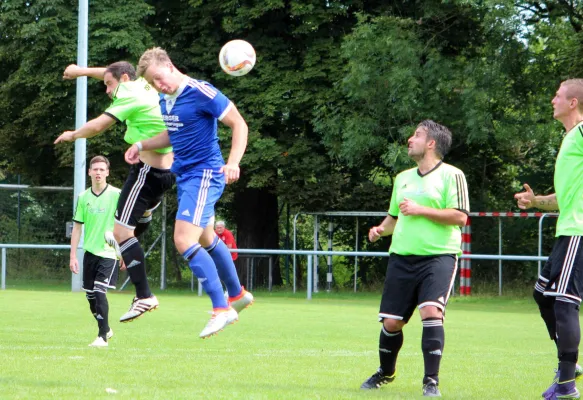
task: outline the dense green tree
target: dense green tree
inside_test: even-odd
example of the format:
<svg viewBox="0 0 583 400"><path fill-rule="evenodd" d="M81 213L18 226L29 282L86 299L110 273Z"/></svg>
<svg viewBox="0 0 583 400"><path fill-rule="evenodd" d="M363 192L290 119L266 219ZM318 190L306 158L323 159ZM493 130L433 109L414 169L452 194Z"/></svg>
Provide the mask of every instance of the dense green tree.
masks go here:
<svg viewBox="0 0 583 400"><path fill-rule="evenodd" d="M42 0L28 2L0 1L0 151L3 156L0 162L0 168L9 173L18 173L23 175L27 183L58 184L72 184L73 176L72 171L74 146L66 144L55 148L52 143L61 131L75 129L75 82L61 80L64 68L69 64L76 62L77 46L77 1L65 0ZM101 0L90 4L89 27L89 51L88 64L93 65L105 65L122 59L135 60L152 41L144 25L145 18L153 10L142 1L132 0L119 7L119 3L109 0ZM119 128L107 134L89 141L87 153L88 157L99 153L114 157L114 171L126 170L121 158L123 143ZM88 119L97 116L107 104L108 100L102 83L89 81L88 102Z"/></svg>

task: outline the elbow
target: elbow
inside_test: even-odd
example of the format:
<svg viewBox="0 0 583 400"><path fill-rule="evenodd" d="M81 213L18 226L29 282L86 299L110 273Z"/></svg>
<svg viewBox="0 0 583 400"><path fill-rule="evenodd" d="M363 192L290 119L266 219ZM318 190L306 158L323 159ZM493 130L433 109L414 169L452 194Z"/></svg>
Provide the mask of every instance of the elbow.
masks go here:
<svg viewBox="0 0 583 400"><path fill-rule="evenodd" d="M459 216L458 220L458 224L460 227L464 227L466 224L468 219L468 215L466 213L460 212L461 215Z"/></svg>

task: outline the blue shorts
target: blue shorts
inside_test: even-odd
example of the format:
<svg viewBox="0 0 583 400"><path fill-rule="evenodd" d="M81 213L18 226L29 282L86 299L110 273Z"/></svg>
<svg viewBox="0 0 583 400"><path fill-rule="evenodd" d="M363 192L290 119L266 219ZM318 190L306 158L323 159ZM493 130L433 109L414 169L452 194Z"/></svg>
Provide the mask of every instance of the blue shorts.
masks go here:
<svg viewBox="0 0 583 400"><path fill-rule="evenodd" d="M186 174L178 176L176 180L178 191L178 211L176 215L176 219L186 221L203 228L207 226L214 215L214 206L222 194L225 186L225 181L224 174L218 172L218 169L202 169L200 170L190 171Z"/></svg>

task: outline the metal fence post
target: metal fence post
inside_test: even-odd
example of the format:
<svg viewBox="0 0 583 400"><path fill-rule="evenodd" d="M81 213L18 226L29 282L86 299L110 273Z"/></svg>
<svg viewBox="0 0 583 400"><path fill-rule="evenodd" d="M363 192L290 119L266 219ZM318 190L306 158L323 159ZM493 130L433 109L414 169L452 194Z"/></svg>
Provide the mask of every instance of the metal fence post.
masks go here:
<svg viewBox="0 0 583 400"><path fill-rule="evenodd" d="M355 256L354 269L354 291L356 294L357 288L357 284L358 264L358 256ZM356 235L355 244L355 251L358 251L359 245L359 220L357 216L356 218L356 224L355 237Z"/></svg>
<svg viewBox="0 0 583 400"><path fill-rule="evenodd" d="M314 282L313 283L313 292L316 293L318 292L318 287L319 283L318 278L318 270L319 262L318 255L313 255L314 259L313 268L314 268L313 275ZM314 215L314 251L318 251L319 243L319 222L318 215Z"/></svg>
<svg viewBox="0 0 583 400"><path fill-rule="evenodd" d="M548 214L544 213L540 218L539 220L538 233L538 257L542 256L542 231L543 221ZM537 261L538 270L537 279L539 275L540 277L541 271L541 260Z"/></svg>
<svg viewBox="0 0 583 400"><path fill-rule="evenodd" d="M250 288L250 282L249 278L250 272L250 261L251 257L248 257L246 260L246 287Z"/></svg>
<svg viewBox="0 0 583 400"><path fill-rule="evenodd" d="M310 300L312 299L312 286L313 282L312 275L312 255L308 255L307 259L307 299Z"/></svg>
<svg viewBox="0 0 583 400"><path fill-rule="evenodd" d="M272 290L273 274L273 256L269 256L269 272L268 285L268 289L271 293Z"/></svg>
<svg viewBox="0 0 583 400"><path fill-rule="evenodd" d="M498 226L499 240L499 255L502 255L502 219L498 218L499 222ZM499 296L503 295L502 294L502 279L503 281L502 274L502 259L499 259Z"/></svg>
<svg viewBox="0 0 583 400"><path fill-rule="evenodd" d="M0 288L1 290L5 290L6 272L6 264L7 252L6 248L2 247L2 252L1 279L1 283Z"/></svg>
<svg viewBox="0 0 583 400"><path fill-rule="evenodd" d="M294 217L293 224L293 250L296 251L297 249L297 221L299 214L298 212ZM296 261L296 255L294 252L293 257L293 293L296 293L296 273L297 275L296 266L297 268Z"/></svg>

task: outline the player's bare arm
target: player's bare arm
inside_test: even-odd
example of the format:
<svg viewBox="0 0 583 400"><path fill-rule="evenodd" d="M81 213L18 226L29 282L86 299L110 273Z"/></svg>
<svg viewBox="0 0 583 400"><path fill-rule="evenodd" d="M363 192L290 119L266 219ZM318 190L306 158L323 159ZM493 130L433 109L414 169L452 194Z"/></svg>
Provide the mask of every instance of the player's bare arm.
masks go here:
<svg viewBox="0 0 583 400"><path fill-rule="evenodd" d="M70 80L75 79L79 77L85 76L100 80L103 80L106 68L98 67L80 67L75 64L70 64L65 70L63 74L63 79Z"/></svg>
<svg viewBox="0 0 583 400"><path fill-rule="evenodd" d="M77 257L76 252L77 254L77 248L79 244L82 231L82 224L74 222L73 229L71 237L70 262L70 271L78 275L79 271L79 266Z"/></svg>
<svg viewBox="0 0 583 400"><path fill-rule="evenodd" d="M135 143L126 151L125 156L125 161L130 164L135 164L139 162L140 151L148 151L152 150L165 148L170 146L170 140L167 129L155 136L143 141Z"/></svg>
<svg viewBox="0 0 583 400"><path fill-rule="evenodd" d="M239 164L245 151L247 143L248 131L248 127L245 121L234 104L228 112L222 119L221 122L230 127L232 131L232 144L230 153L226 164L221 168L220 172L225 174L226 183L228 184L237 181L240 176Z"/></svg>
<svg viewBox="0 0 583 400"><path fill-rule="evenodd" d="M62 142L70 142L82 138L90 138L95 136L103 132L115 124L116 120L106 114L103 114L98 117L85 123L82 127L74 131L65 131L55 140L54 145Z"/></svg>
<svg viewBox="0 0 583 400"><path fill-rule="evenodd" d="M528 184L524 183L524 191L516 194L514 196L517 201L517 204L520 209L524 210L535 207L543 210L552 211L558 211L558 205L555 193L544 196L536 196L533 191Z"/></svg>
<svg viewBox="0 0 583 400"><path fill-rule="evenodd" d="M380 225L372 227L369 231L369 241L376 242L380 237L385 236L391 235L393 233L397 220L391 216L387 215Z"/></svg>
<svg viewBox="0 0 583 400"><path fill-rule="evenodd" d="M420 205L409 199L404 199L399 205L400 212L406 216L422 216L434 222L446 225L450 225L465 226L468 216L466 213L456 209L437 209Z"/></svg>

